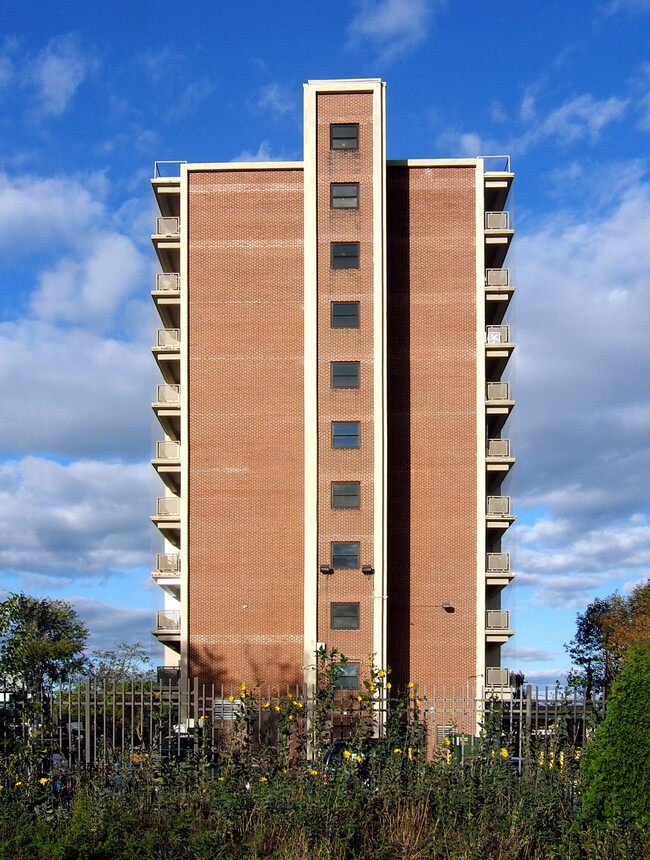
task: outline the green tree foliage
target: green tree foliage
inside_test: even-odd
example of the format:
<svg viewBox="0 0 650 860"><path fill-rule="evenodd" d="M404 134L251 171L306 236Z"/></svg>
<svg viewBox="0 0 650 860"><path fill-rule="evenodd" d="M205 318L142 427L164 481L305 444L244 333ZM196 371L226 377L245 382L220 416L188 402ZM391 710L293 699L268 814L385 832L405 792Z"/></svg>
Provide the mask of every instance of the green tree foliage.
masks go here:
<svg viewBox="0 0 650 860"><path fill-rule="evenodd" d="M73 607L66 601L46 598L38 599L22 593L11 595L0 604L0 673L32 690L43 689L47 683L60 680L75 672L82 671L85 666L83 651L88 635L88 629L79 619Z"/></svg>
<svg viewBox="0 0 650 860"><path fill-rule="evenodd" d="M588 819L595 817L608 822L620 822L646 827L650 825L650 706L650 638L631 646L628 656L612 689L605 719L596 732L594 740L587 748L583 762L584 789L583 794L584 812Z"/></svg>
<svg viewBox="0 0 650 860"><path fill-rule="evenodd" d="M630 648L636 643L650 638L650 580L636 586L627 598L617 592L606 598L596 598L587 608L583 614L577 614L577 634L565 647L571 657L574 668L569 675L569 684L584 690L589 698L593 693L608 692L625 661Z"/></svg>
<svg viewBox="0 0 650 860"><path fill-rule="evenodd" d="M145 648L140 642L132 643L121 642L115 644L114 649L94 650L91 655L89 668L92 674L100 681L104 681L109 684L116 684L136 678L149 678L152 674L152 663Z"/></svg>

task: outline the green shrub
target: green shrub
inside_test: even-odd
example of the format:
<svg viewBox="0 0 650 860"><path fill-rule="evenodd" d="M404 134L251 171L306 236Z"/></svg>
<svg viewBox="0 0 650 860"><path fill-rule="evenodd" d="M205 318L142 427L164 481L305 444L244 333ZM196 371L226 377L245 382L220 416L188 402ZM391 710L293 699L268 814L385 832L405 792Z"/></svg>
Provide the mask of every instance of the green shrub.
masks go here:
<svg viewBox="0 0 650 860"><path fill-rule="evenodd" d="M650 642L645 640L632 648L608 700L606 717L596 731L594 739L586 750L583 763L583 806L585 819L594 818L600 821L650 827Z"/></svg>

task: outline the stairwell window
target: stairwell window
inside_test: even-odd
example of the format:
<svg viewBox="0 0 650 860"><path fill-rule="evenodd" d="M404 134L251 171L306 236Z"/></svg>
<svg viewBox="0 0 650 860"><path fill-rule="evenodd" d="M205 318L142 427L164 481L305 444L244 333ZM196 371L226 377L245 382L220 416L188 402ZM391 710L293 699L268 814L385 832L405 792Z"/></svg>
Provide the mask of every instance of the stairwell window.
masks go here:
<svg viewBox="0 0 650 860"><path fill-rule="evenodd" d="M331 307L331 328L354 328L358 329L360 325L360 306L358 301L350 302L332 302Z"/></svg>
<svg viewBox="0 0 650 860"><path fill-rule="evenodd" d="M332 509L360 509L360 482L331 482L331 505Z"/></svg>
<svg viewBox="0 0 650 860"><path fill-rule="evenodd" d="M334 569L357 569L360 565L360 546L359 542L331 542L331 567Z"/></svg>
<svg viewBox="0 0 650 860"><path fill-rule="evenodd" d="M331 266L335 269L347 269L351 268L358 269L360 257L360 242L333 242L331 245Z"/></svg>
<svg viewBox="0 0 650 860"><path fill-rule="evenodd" d="M357 360L353 362L331 362L331 387L335 389L358 389L360 386L360 364Z"/></svg>
<svg viewBox="0 0 650 860"><path fill-rule="evenodd" d="M345 448L360 448L360 422L332 422L332 447L336 449Z"/></svg>
<svg viewBox="0 0 650 860"><path fill-rule="evenodd" d="M333 150L358 150L359 128L358 123L348 124L335 123L330 125L330 148Z"/></svg>
<svg viewBox="0 0 650 860"><path fill-rule="evenodd" d="M331 621L330 625L332 629L347 630L358 630L360 627L360 605L357 601L356 603L331 603Z"/></svg>
<svg viewBox="0 0 650 860"><path fill-rule="evenodd" d="M358 209L359 201L359 183L330 183L331 201L331 209Z"/></svg>

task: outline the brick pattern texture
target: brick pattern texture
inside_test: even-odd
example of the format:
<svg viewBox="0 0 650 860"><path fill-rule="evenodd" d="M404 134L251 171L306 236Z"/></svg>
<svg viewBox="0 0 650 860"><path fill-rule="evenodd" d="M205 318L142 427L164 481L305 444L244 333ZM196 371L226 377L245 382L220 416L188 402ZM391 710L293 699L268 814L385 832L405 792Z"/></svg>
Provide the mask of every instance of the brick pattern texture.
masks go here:
<svg viewBox="0 0 650 860"><path fill-rule="evenodd" d="M360 541L360 564L373 564L373 494L374 488L373 409L373 276L372 95L368 93L322 93L317 95L317 233L318 255L318 457L319 491L318 509L319 559L329 561L331 541ZM318 640L365 665L373 650L372 616L374 585L373 576L364 576L359 568L352 570L335 570L333 576L319 575ZM360 481L361 501L360 510L331 510L331 481ZM355 390L331 389L330 365L335 360L360 362L360 388ZM330 607L332 602L358 602L360 606L360 629L347 631L330 629ZM332 301L358 301L360 305L360 329L331 329L331 305ZM360 421L361 440L359 449L332 449L332 421ZM358 269L331 269L331 242L360 242L360 265ZM331 209L330 204L330 186L331 182L359 182L359 209ZM359 123L358 150L330 150L330 123Z"/></svg>
<svg viewBox="0 0 650 860"><path fill-rule="evenodd" d="M476 666L477 534L476 297L475 172L473 168L388 166L388 415L388 555L389 599L388 622L389 660L397 684L412 680L421 684L452 687L475 682ZM443 600L452 603L453 613L442 609Z"/></svg>
<svg viewBox="0 0 650 860"><path fill-rule="evenodd" d="M189 487L182 490L189 493L189 673L211 682L250 683L258 679L270 684L302 681L303 646L303 497L304 493L303 364L303 175L301 170L251 170L191 172L189 182Z"/></svg>

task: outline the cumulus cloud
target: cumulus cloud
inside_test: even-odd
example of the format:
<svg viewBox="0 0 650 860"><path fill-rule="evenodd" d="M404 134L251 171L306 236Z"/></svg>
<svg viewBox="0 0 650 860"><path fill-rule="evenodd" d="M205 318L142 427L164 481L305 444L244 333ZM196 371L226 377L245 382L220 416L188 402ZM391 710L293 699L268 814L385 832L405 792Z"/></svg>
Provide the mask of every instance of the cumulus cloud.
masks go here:
<svg viewBox="0 0 650 860"><path fill-rule="evenodd" d="M91 324L95 330L105 331L110 329L118 312L126 298L137 291L146 278L147 268L145 259L129 238L114 232L105 232L90 239L81 258L66 257L59 261L54 270L41 273L39 277L39 286L32 296L31 307L36 317L49 322L60 321Z"/></svg>
<svg viewBox="0 0 650 860"><path fill-rule="evenodd" d="M150 440L150 403L153 398L155 369L144 342L131 343L98 336L82 329L64 329L41 321L23 320L0 324L0 365L3 381L3 394L0 404L0 419L3 429L1 450L8 454L34 451L73 457L113 456L142 459L148 455Z"/></svg>
<svg viewBox="0 0 650 860"><path fill-rule="evenodd" d="M95 193L97 189L89 187L92 183L83 184L80 180L68 177L37 177L29 175L15 176L0 172L0 250L11 250L13 258L19 253L32 250L36 235L40 244L49 244L63 241L67 244L75 244L94 226L98 226L106 217L105 207Z"/></svg>
<svg viewBox="0 0 650 860"><path fill-rule="evenodd" d="M433 15L446 5L445 0L357 0L356 4L358 11L348 27L349 40L348 48L356 48L361 42L369 42L377 49L379 62L389 63L414 49L426 39Z"/></svg>
<svg viewBox="0 0 650 860"><path fill-rule="evenodd" d="M40 117L58 117L67 110L75 93L91 71L97 66L97 61L81 45L79 38L74 33L54 38L48 44L37 56L27 62L22 76L26 84L34 93L36 114Z"/></svg>
<svg viewBox="0 0 650 860"><path fill-rule="evenodd" d="M0 504L4 512L0 525L0 568L28 578L33 573L55 577L61 586L73 580L103 580L124 570L150 564L151 527L146 518L150 495L150 465L146 463L135 464L81 460L66 464L40 457L28 456L19 460L0 462Z"/></svg>
<svg viewBox="0 0 650 860"><path fill-rule="evenodd" d="M139 642L147 649L154 665L162 661L162 648L149 633L154 625L154 616L152 610L132 608L114 605L84 597L72 597L69 602L73 605L80 618L87 626L90 633L87 646L87 651L111 649L119 642L134 643Z"/></svg>
<svg viewBox="0 0 650 860"><path fill-rule="evenodd" d="M263 162L280 160L280 156L275 156L271 153L269 140L263 140L256 153L245 149L232 159L233 162Z"/></svg>
<svg viewBox="0 0 650 860"><path fill-rule="evenodd" d="M515 656L518 662L549 662L555 660L555 655L545 649L528 647L517 647L516 643L508 643L502 647L502 656L507 659Z"/></svg>

